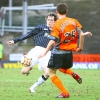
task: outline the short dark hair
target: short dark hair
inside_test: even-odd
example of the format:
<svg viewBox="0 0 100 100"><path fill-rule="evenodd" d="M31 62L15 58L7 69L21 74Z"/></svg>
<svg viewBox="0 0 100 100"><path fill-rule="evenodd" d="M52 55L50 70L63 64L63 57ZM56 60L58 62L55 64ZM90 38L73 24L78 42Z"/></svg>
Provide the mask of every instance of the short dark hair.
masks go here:
<svg viewBox="0 0 100 100"><path fill-rule="evenodd" d="M65 3L60 3L58 4L57 5L57 10L59 14L63 15L67 13L68 9L68 5Z"/></svg>
<svg viewBox="0 0 100 100"><path fill-rule="evenodd" d="M56 14L57 13L51 12L47 14L46 18L47 20L48 16L54 16L54 20L55 22L58 18Z"/></svg>

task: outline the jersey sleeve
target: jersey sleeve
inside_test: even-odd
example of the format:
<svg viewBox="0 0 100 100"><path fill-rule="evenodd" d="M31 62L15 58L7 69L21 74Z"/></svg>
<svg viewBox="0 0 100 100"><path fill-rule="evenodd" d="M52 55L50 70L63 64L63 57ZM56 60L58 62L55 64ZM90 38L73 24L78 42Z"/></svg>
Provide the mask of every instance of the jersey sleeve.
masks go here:
<svg viewBox="0 0 100 100"><path fill-rule="evenodd" d="M82 29L82 25L77 21L79 20L75 20L76 22L76 26L81 29Z"/></svg>
<svg viewBox="0 0 100 100"><path fill-rule="evenodd" d="M54 26L52 32L51 30L51 35L57 38L59 38L59 32L57 22Z"/></svg>
<svg viewBox="0 0 100 100"><path fill-rule="evenodd" d="M76 22L76 27L79 35L81 32L83 32L82 29L82 25L77 21L79 20L75 20Z"/></svg>
<svg viewBox="0 0 100 100"><path fill-rule="evenodd" d="M39 33L40 26L38 26L34 28L26 34L15 38L13 39L14 41L14 43L16 43L23 40L27 39Z"/></svg>

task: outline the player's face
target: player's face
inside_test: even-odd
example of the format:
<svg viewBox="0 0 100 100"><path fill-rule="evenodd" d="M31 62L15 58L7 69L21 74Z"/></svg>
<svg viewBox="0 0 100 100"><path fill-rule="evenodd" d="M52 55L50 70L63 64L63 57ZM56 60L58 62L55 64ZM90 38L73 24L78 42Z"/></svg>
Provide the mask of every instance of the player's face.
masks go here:
<svg viewBox="0 0 100 100"><path fill-rule="evenodd" d="M46 20L47 20L47 27L48 25L51 29L54 25L55 21L54 20L54 16L48 16Z"/></svg>

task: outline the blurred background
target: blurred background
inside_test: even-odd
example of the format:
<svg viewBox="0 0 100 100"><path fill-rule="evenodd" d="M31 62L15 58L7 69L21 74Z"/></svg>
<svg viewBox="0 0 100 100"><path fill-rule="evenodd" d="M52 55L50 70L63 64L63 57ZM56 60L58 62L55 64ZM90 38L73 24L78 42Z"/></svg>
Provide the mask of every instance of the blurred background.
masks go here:
<svg viewBox="0 0 100 100"><path fill-rule="evenodd" d="M12 40L12 39L21 35L25 34L37 25L40 24L45 23L45 17L47 13L53 11L55 12L56 4L61 2L62 3L67 3L68 5L68 11L69 11L67 16L69 17L76 18L83 26L83 31L91 31L93 35L92 37L85 37L85 40L84 49L82 53L82 54L86 55L85 57L89 55L89 58L84 58L96 62L94 61L100 62L100 43L99 45L100 39L100 27L99 29L100 23L100 0L0 0L0 40L2 43L4 48L3 49L3 56L2 60L9 60L11 55L11 54L15 54L11 56L14 57L17 55L18 58L20 55L21 54L28 52L30 49L34 47L33 38L33 37L21 42L19 42L13 45L9 46L6 43L7 41ZM93 58L90 57L92 55Z"/></svg>

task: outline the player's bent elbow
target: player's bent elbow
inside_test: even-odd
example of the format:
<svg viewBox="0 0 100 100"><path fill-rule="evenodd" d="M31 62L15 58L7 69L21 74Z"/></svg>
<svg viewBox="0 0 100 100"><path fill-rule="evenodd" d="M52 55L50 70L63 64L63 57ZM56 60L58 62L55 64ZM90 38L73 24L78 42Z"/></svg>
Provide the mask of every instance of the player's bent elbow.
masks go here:
<svg viewBox="0 0 100 100"><path fill-rule="evenodd" d="M80 36L83 37L84 37L84 33L81 33Z"/></svg>

